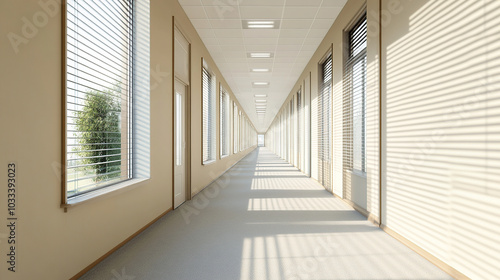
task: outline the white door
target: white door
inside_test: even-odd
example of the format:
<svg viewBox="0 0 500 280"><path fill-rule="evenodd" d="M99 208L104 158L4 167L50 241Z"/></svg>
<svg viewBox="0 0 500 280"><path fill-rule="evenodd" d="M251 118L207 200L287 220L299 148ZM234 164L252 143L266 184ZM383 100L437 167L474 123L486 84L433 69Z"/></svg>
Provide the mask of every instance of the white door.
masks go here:
<svg viewBox="0 0 500 280"><path fill-rule="evenodd" d="M174 193L174 208L176 208L186 201L186 168L185 164L186 146L185 128L186 126L186 85L176 80L175 83L174 116Z"/></svg>

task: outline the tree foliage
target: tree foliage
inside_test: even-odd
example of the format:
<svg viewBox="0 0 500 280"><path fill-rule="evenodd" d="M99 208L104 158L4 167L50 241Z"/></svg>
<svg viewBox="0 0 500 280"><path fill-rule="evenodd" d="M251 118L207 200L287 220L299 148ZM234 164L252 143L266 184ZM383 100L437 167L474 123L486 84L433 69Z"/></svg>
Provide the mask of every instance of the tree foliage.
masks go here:
<svg viewBox="0 0 500 280"><path fill-rule="evenodd" d="M89 90L86 95L85 106L80 110L76 112L76 122L75 120L76 131L75 135L79 144L76 149L79 155L82 159L83 166L82 168L85 172L95 174L94 181L97 182L119 178L121 174L121 125L120 121L121 111L120 95L119 90L109 90L101 91Z"/></svg>

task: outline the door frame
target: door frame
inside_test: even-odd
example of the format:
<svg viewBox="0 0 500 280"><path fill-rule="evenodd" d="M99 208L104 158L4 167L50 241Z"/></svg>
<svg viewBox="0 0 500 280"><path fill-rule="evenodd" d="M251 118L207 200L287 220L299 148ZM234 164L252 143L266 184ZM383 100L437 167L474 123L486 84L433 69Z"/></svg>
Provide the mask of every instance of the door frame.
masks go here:
<svg viewBox="0 0 500 280"><path fill-rule="evenodd" d="M192 50L192 44L190 39L184 34L186 34L177 22L174 15L172 17L172 27L171 31L172 37L172 51L171 55L172 60L171 91L171 100L172 104L171 109L171 122L172 126L171 130L172 134L172 144L171 151L172 159L171 174L172 174L171 187L172 197L171 204L174 211L175 200L175 188L174 190L175 182L175 128L175 79L176 81L175 72L175 29L177 28L189 43L189 64L190 68L188 85L186 85L185 110L185 140L186 144L185 157L185 169L186 167L185 175L186 201L191 200L192 199L191 184L191 75L192 62L191 58Z"/></svg>

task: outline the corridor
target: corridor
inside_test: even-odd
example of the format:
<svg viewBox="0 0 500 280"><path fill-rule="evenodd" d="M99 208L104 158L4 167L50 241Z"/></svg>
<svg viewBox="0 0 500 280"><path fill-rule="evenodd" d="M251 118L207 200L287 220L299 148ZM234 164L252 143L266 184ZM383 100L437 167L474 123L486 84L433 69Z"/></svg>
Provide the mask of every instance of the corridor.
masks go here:
<svg viewBox="0 0 500 280"><path fill-rule="evenodd" d="M165 216L87 273L80 279L135 279L216 280L313 279L453 279L445 273L401 243L389 236L349 206L326 191L323 187L265 148L257 148L191 200Z"/></svg>

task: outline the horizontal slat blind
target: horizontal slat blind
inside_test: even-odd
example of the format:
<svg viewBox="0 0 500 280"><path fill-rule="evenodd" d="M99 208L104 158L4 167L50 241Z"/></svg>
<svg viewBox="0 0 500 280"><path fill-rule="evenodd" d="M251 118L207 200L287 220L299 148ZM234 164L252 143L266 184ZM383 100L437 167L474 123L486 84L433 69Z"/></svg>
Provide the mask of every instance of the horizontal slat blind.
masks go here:
<svg viewBox="0 0 500 280"><path fill-rule="evenodd" d="M366 15L364 15L354 26L349 33L349 55L345 65L344 83L344 142L345 160L344 165L345 169L349 170L366 171L366 96L366 56L367 34L367 26Z"/></svg>
<svg viewBox="0 0 500 280"><path fill-rule="evenodd" d="M89 1L67 0L66 5L66 153L67 174L66 179L67 197L75 196L131 177L131 106L133 35L133 9L131 0L103 0L97 4Z"/></svg>
<svg viewBox="0 0 500 280"><path fill-rule="evenodd" d="M225 89L221 85L220 90L220 141L221 156L225 156L229 155L230 135L230 103L229 96Z"/></svg>
<svg viewBox="0 0 500 280"><path fill-rule="evenodd" d="M294 99L290 100L288 108L288 142L288 162L291 163L293 162L293 111L293 100Z"/></svg>
<svg viewBox="0 0 500 280"><path fill-rule="evenodd" d="M303 117L302 118L303 113L302 104L302 96L301 91L300 89L297 93L297 146L297 157L298 161L296 164L299 169L302 170L302 154L303 146L302 148L303 143L302 139L303 135L302 121Z"/></svg>
<svg viewBox="0 0 500 280"><path fill-rule="evenodd" d="M233 105L233 153L237 154L239 150L238 145L238 141L239 143L238 137L239 133L238 128L239 121L238 116L238 108L235 102Z"/></svg>
<svg viewBox="0 0 500 280"><path fill-rule="evenodd" d="M243 123L244 121L241 110L239 110L238 112L239 118L238 116L239 122L238 126L239 134L239 144L238 142L239 147L239 151L243 151L243 142L242 144L243 138Z"/></svg>
<svg viewBox="0 0 500 280"><path fill-rule="evenodd" d="M331 140L332 126L331 121L332 99L331 95L332 89L333 67L333 59L331 51L320 66L321 73L320 80L320 86L318 100L318 156L319 160L318 164L319 176L319 181L326 189L331 189L331 170L332 166L331 161Z"/></svg>
<svg viewBox="0 0 500 280"><path fill-rule="evenodd" d="M215 122L216 124L215 112L216 114L215 106L216 106L215 102L214 77L204 66L203 71L203 137L203 162L206 163L215 160L216 146L216 129Z"/></svg>

